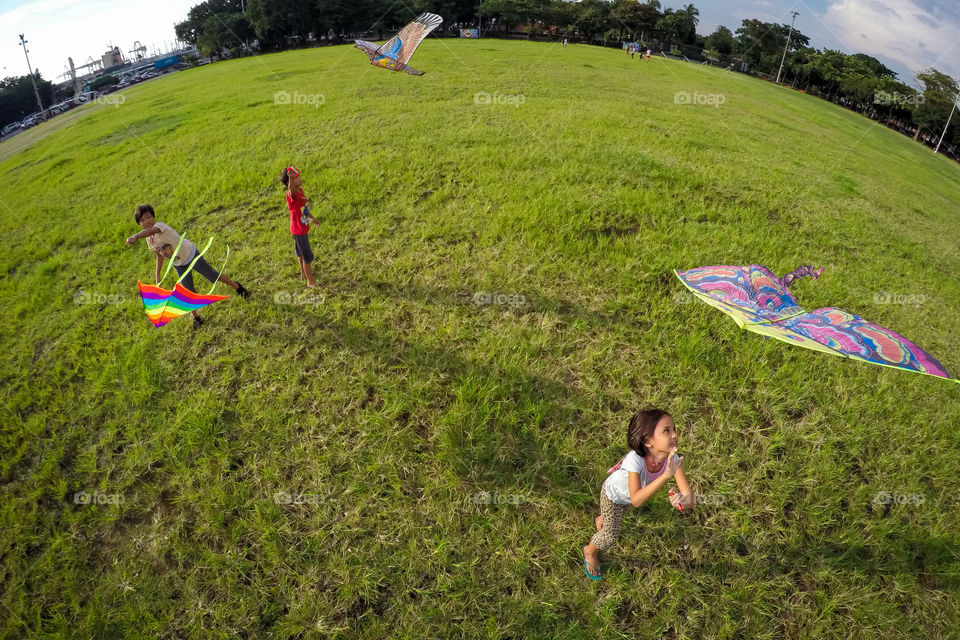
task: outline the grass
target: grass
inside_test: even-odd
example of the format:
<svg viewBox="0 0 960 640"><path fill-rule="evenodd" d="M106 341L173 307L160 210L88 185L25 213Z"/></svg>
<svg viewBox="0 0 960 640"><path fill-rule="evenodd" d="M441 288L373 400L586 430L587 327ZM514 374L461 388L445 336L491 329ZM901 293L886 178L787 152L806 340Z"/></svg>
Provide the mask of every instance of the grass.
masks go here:
<svg viewBox="0 0 960 640"><path fill-rule="evenodd" d="M3 306L0 459L0 634L4 637L182 638L955 638L960 621L958 386L945 381L826 356L753 336L707 305L689 302L673 268L759 262L782 274L805 262L828 268L823 278L793 287L806 309L833 305L896 329L960 372L959 167L911 140L831 104L743 76L665 59L643 62L600 48L485 41L428 41L414 57L423 79L378 70L346 46L220 62L127 89L122 106L84 106L66 127L54 120L0 145L0 302ZM667 409L677 421L688 479L713 501L679 515L661 495L628 517L599 584L584 577L577 551L589 538L605 470L625 452L625 424L646 403ZM150 280L154 262L142 244L127 248L134 207L153 203L159 219L201 242L214 235L213 265L232 249L227 272L255 294L210 306L198 333L185 318L154 331L138 303L136 279ZM312 298L300 284L277 174L290 162L300 168L321 225L311 233L320 292ZM721 107L675 104L677 91L724 95ZM323 97L323 105L274 104L278 91ZM474 305L479 292L508 294L513 304ZM919 304L878 304L884 294L911 296ZM75 504L75 492L99 493L103 504ZM902 505L873 499L881 490L901 496Z"/></svg>

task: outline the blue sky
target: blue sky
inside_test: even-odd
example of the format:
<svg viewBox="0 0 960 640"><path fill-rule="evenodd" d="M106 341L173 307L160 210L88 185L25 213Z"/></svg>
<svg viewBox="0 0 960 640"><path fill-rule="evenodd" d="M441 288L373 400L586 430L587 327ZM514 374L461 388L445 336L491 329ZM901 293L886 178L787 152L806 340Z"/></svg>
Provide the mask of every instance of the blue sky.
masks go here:
<svg viewBox="0 0 960 640"><path fill-rule="evenodd" d="M876 57L899 74L900 80L919 87L913 73L932 66L960 81L960 0L703 0L694 3L700 11L699 33L708 34L721 24L735 31L745 17L789 24L792 10L798 11L795 27L809 37L812 47L837 49L847 53L863 52ZM681 6L686 3L661 2L666 6Z"/></svg>
<svg viewBox="0 0 960 640"><path fill-rule="evenodd" d="M700 11L699 33L707 35L720 23L735 31L744 18L755 18L769 22L789 23L791 10L799 11L795 26L811 39L811 45L820 49L827 47L850 53L863 52L874 56L899 73L902 81L917 86L913 73L932 65L960 80L960 0L701 0L694 3ZM17 34L24 33L28 39L31 63L48 78L57 79L63 72L69 55L79 66L90 57L98 58L111 42L127 54L136 39L151 49L174 39L173 23L184 19L195 0L0 0L0 76L26 74L26 65ZM660 0L663 6L680 7L689 0Z"/></svg>

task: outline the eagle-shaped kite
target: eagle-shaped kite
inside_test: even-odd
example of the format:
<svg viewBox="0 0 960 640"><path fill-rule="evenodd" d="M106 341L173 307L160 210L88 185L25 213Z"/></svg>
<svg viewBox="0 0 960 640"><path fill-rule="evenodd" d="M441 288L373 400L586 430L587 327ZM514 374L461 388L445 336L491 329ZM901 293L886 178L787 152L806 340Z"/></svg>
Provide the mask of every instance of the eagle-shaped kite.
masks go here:
<svg viewBox="0 0 960 640"><path fill-rule="evenodd" d="M378 46L374 43L362 40L355 40L355 46L366 53L372 65L393 70L398 72L403 71L411 75L418 76L425 74L406 65L419 45L431 31L441 24L443 20L438 14L424 13L407 25L394 37L382 45Z"/></svg>

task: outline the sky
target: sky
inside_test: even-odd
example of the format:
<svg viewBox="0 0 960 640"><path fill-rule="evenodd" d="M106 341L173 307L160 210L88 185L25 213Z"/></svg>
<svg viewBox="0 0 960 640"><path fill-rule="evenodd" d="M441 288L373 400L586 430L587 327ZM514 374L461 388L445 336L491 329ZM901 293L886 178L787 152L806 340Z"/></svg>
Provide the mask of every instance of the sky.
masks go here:
<svg viewBox="0 0 960 640"><path fill-rule="evenodd" d="M158 51L164 48L164 40L170 48L175 37L174 24L185 19L191 6L199 4L200 0L32 0L0 0L0 77L27 75L27 65L19 39L21 32L25 36L31 64L45 79L59 81L71 56L77 66L85 64L90 56L98 60L111 43L119 47L127 57L136 40L147 46L149 56L155 45Z"/></svg>
<svg viewBox="0 0 960 640"><path fill-rule="evenodd" d="M720 24L735 32L744 18L754 18L767 22L790 24L792 11L798 11L794 27L810 38L810 46L818 49L831 48L850 54L861 52L873 56L897 73L900 80L917 88L922 88L914 74L932 66L960 81L960 0L703 0L693 1L700 11L698 33L708 35ZM673 2L660 1L663 6L674 6ZM679 7L686 4L686 0L675 4Z"/></svg>
<svg viewBox="0 0 960 640"><path fill-rule="evenodd" d="M812 47L837 49L847 53L863 52L873 56L898 73L901 80L919 88L913 73L932 66L960 80L960 0L699 0L693 0L700 12L699 33L707 35L721 24L735 31L745 17L789 24L792 10L798 11L795 27L811 38ZM47 79L59 80L67 64L67 57L72 56L76 65L84 64L89 57L99 58L110 43L120 47L126 56L137 40L148 47L148 53L155 47L160 50L175 38L173 23L184 20L189 8L201 0L0 0L0 77L23 75L28 73L18 34L25 34L31 63ZM662 6L678 8L690 0L661 0Z"/></svg>

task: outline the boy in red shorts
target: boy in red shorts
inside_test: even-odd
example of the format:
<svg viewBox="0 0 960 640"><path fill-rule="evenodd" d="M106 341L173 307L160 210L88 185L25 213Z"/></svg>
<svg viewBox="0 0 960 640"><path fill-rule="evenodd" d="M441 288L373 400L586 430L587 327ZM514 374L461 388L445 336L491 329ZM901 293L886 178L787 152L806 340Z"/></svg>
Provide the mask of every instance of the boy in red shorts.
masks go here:
<svg viewBox="0 0 960 640"><path fill-rule="evenodd" d="M295 248L302 276L306 279L308 288L312 288L316 286L310 265L314 258L308 239L309 223L319 224L306 207L307 200L302 189L302 182L299 171L294 166L288 166L281 172L280 181L287 187L286 196L286 201L290 214L290 231L294 239Z"/></svg>

